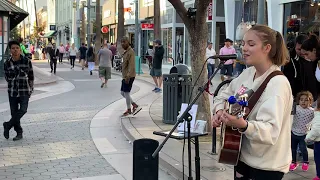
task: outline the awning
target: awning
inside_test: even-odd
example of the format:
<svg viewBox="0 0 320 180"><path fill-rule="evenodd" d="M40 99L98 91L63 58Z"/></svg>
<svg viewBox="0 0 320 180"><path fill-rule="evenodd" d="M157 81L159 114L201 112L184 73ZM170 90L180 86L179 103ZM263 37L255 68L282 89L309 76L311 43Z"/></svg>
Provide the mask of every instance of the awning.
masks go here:
<svg viewBox="0 0 320 180"><path fill-rule="evenodd" d="M49 32L48 32L42 36L40 37L44 38L48 38L53 37L57 35L57 31L51 31Z"/></svg>
<svg viewBox="0 0 320 180"><path fill-rule="evenodd" d="M8 15L10 19L10 30L12 30L14 28L21 22L29 15L28 12L27 12L10 2L6 0L0 0L0 13L8 13Z"/></svg>

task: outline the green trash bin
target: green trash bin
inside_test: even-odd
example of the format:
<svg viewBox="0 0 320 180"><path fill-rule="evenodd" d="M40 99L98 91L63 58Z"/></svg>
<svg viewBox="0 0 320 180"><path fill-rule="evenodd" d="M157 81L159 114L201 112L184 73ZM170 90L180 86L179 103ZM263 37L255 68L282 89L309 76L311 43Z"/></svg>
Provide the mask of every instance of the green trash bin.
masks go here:
<svg viewBox="0 0 320 180"><path fill-rule="evenodd" d="M192 77L191 72L187 66L183 64L179 64L175 66L170 70L170 74L164 74L163 77L163 122L167 124L175 124L177 120L177 117L179 113L181 106L182 103L188 103L191 94L192 86Z"/></svg>

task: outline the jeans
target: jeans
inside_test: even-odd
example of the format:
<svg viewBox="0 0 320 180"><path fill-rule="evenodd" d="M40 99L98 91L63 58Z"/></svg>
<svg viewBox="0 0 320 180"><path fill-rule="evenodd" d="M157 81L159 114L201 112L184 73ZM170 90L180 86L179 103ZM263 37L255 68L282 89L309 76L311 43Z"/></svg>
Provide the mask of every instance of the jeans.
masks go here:
<svg viewBox="0 0 320 180"><path fill-rule="evenodd" d="M308 163L308 155L307 146L305 140L306 135L302 136L298 136L294 134L291 131L291 142L292 158L292 162L295 163L296 163L297 159L297 147L299 143L299 148L302 154L304 163Z"/></svg>
<svg viewBox="0 0 320 180"><path fill-rule="evenodd" d="M55 74L56 72L57 60L55 59L51 60L50 62L51 72L52 70Z"/></svg>
<svg viewBox="0 0 320 180"><path fill-rule="evenodd" d="M72 67L74 67L76 56L70 56L70 63Z"/></svg>
<svg viewBox="0 0 320 180"><path fill-rule="evenodd" d="M316 172L318 177L320 177L320 142L314 142L314 158L316 166Z"/></svg>
<svg viewBox="0 0 320 180"><path fill-rule="evenodd" d="M64 53L63 55L63 53L59 53L59 62L62 62L63 58Z"/></svg>
<svg viewBox="0 0 320 180"><path fill-rule="evenodd" d="M241 64L237 62L236 65L237 76L238 75L239 75L244 71L242 70L246 69L246 65L245 64Z"/></svg>
<svg viewBox="0 0 320 180"><path fill-rule="evenodd" d="M208 80L210 78L213 73L215 69L215 64L213 64L207 63L208 75Z"/></svg>
<svg viewBox="0 0 320 180"><path fill-rule="evenodd" d="M14 126L14 130L18 133L22 133L23 131L20 121L23 116L27 111L29 100L30 97L29 96L13 97L9 96L9 101L11 113L11 118L9 122L6 122L7 127L10 129Z"/></svg>

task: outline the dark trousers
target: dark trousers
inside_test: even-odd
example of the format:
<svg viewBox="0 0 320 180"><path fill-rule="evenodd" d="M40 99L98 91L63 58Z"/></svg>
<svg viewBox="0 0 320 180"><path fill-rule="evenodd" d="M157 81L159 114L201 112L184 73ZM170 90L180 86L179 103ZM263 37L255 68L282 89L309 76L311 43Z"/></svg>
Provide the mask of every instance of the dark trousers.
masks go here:
<svg viewBox="0 0 320 180"><path fill-rule="evenodd" d="M208 75L208 80L210 78L213 73L215 69L215 64L213 64L207 63Z"/></svg>
<svg viewBox="0 0 320 180"><path fill-rule="evenodd" d="M295 163L297 158L297 148L299 144L299 148L302 154L304 163L308 163L308 155L307 146L305 141L306 135L302 136L298 136L296 135L291 132L291 142L292 158L292 162Z"/></svg>
<svg viewBox="0 0 320 180"><path fill-rule="evenodd" d="M59 62L62 62L63 58L64 53L63 55L63 53L59 53Z"/></svg>
<svg viewBox="0 0 320 180"><path fill-rule="evenodd" d="M70 56L70 63L72 67L74 67L76 56Z"/></svg>
<svg viewBox="0 0 320 180"><path fill-rule="evenodd" d="M320 142L314 142L314 158L316 166L316 172L318 177L320 177Z"/></svg>
<svg viewBox="0 0 320 180"><path fill-rule="evenodd" d="M27 111L29 100L30 97L29 96L13 97L9 96L9 101L11 113L11 118L9 122L6 122L6 126L10 129L14 126L14 130L18 133L22 133L23 131L20 121L23 116Z"/></svg>
<svg viewBox="0 0 320 180"><path fill-rule="evenodd" d="M52 71L55 73L56 73L57 59L54 59L50 60L51 73Z"/></svg>
<svg viewBox="0 0 320 180"><path fill-rule="evenodd" d="M234 170L243 176L241 177L236 177L236 173L234 179L237 180L280 180L283 178L284 174L284 173L276 171L267 171L254 168L251 167L244 163L240 161L239 161L237 166L235 166Z"/></svg>

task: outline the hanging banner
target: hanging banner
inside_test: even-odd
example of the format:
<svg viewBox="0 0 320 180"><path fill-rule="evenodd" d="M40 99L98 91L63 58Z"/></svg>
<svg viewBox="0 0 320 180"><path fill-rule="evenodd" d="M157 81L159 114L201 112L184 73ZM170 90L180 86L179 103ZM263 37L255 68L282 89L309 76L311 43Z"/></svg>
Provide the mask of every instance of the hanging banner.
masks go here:
<svg viewBox="0 0 320 180"><path fill-rule="evenodd" d="M207 19L208 21L212 21L213 17L213 3L211 2L208 7L207 14Z"/></svg>

